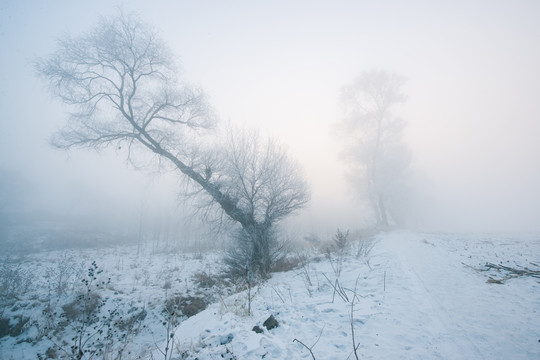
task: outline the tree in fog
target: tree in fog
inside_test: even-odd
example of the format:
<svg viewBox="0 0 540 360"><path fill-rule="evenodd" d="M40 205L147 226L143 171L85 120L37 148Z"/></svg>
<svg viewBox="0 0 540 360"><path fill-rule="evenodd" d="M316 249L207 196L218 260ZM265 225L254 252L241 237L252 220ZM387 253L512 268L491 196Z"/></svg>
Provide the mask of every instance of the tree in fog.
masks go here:
<svg viewBox="0 0 540 360"><path fill-rule="evenodd" d="M279 221L303 207L310 199L308 188L296 163L289 159L285 150L272 140L262 141L256 132L229 129L226 139L220 149L206 158L204 172L211 182L236 201L236 209L246 218L238 222L243 226L236 234L236 244L229 256L229 263L239 270L244 270L246 266L264 276L268 273L274 260L279 256L280 245L276 238L276 225ZM215 208L215 199L207 197L208 203L199 203L200 208L206 211ZM218 220L223 212L223 208L218 208Z"/></svg>
<svg viewBox="0 0 540 360"><path fill-rule="evenodd" d="M400 223L404 216L404 206L407 190L407 178L410 160L408 150L403 141L404 121L392 113L392 109L398 104L405 101L405 96L401 90L406 80L400 75L379 70L372 70L361 74L351 83L343 87L342 92L343 107L345 115L340 124L340 129L343 135L345 160L351 165L350 178L353 185L370 205L378 226L386 227L391 223Z"/></svg>
<svg viewBox="0 0 540 360"><path fill-rule="evenodd" d="M269 147L262 151L248 152L257 159L249 159L257 168L242 169L242 149L227 152L224 158L219 160L221 168L211 166L221 155L215 153L220 151L203 146L202 135L214 126L215 122L203 92L180 81L176 76L177 70L169 50L152 29L133 16L121 16L103 19L92 32L77 38L66 37L58 43L58 49L50 57L36 61L36 68L39 74L46 79L53 94L73 110L68 125L53 138L53 145L59 148L85 147L97 149L110 146L126 150L130 160L142 149L154 155L160 163L167 162L189 180L190 185L199 189L199 193L218 207L225 217L239 224L255 244L264 243L267 229L276 221L304 205L307 200L303 183L298 183L298 188L289 188L287 184L280 190L277 183L260 183L271 181L267 176L249 183L249 171L267 172L273 176L271 180L280 181L279 169L289 169L288 160L284 157L277 159L281 153ZM251 185L255 193L251 200L255 206L250 207L250 201L240 189ZM257 270L264 272L269 270L269 264L254 257L253 264L261 264ZM260 217L259 204L266 195L265 217ZM236 144L232 135L230 147ZM279 196L274 191L284 191ZM267 154L271 160L264 159Z"/></svg>

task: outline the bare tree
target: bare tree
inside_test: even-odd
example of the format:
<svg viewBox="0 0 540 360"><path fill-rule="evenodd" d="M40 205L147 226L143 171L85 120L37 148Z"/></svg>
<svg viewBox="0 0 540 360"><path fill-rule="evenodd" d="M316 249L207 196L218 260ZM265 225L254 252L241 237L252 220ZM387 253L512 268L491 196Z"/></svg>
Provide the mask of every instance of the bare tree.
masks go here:
<svg viewBox="0 0 540 360"><path fill-rule="evenodd" d="M409 152L403 141L403 129L405 124L403 120L393 115L391 111L396 105L405 101L405 97L401 90L405 80L402 76L384 71L373 70L363 73L350 84L343 88L342 95L345 116L340 125L345 139L345 149L346 159L352 166L351 179L353 183L367 199L373 211L378 226L388 227L390 221L399 222L402 217L401 210L406 187L406 178L410 161Z"/></svg>
<svg viewBox="0 0 540 360"><path fill-rule="evenodd" d="M104 19L92 32L77 38L68 37L58 42L58 50L46 59L37 60L36 71L46 79L53 94L73 109L69 124L53 138L53 145L63 149L75 147L99 148L113 146L119 149L126 148L129 159L140 149L149 150L160 162L167 162L182 173L192 186L213 205L217 206L225 217L241 225L242 229L257 243L266 237L268 229L277 221L302 207L309 198L302 182L296 183L285 176L286 171L292 170L285 155L270 145L262 151L247 138L236 139L231 135L226 154L221 154L220 149L204 149L201 143L200 131L213 128L215 122L203 92L178 81L173 59L168 49L151 28L133 16L121 16ZM266 272L269 267L265 262L256 269Z"/></svg>
<svg viewBox="0 0 540 360"><path fill-rule="evenodd" d="M284 218L302 208L310 199L308 187L301 174L298 164L289 159L285 150L272 140L262 141L257 133L235 129L229 129L224 143L219 150L213 152L213 157L207 156L205 172L211 181L229 196L237 200L236 206L249 219L236 236L237 243L234 251L230 254L233 265L244 271L245 267L264 276L268 273L279 251L279 244L276 239L276 224ZM215 201L209 197L206 207L214 207Z"/></svg>

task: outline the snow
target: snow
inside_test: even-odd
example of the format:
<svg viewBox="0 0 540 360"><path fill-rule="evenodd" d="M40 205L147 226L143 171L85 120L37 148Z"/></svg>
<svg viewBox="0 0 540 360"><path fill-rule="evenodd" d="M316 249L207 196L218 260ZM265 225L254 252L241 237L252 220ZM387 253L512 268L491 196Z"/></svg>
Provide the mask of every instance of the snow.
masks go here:
<svg viewBox="0 0 540 360"><path fill-rule="evenodd" d="M359 244L354 244L344 258L341 272L336 271L337 255L330 259L313 251L310 260L292 271L273 274L272 278L251 289L251 314L247 315L247 291L231 295L222 288L215 297L216 301L201 312L181 322L175 330L174 358L203 359L227 358L234 359L311 359L310 348L317 359L355 359L351 329L351 303L354 299L353 317L354 339L358 345L357 354L362 359L540 359L540 283L537 278L525 277L512 278L501 284L486 283L489 277L504 277L494 271L476 271L487 262L502 263L510 267L529 266L540 263L540 237L531 235L510 236L439 234L395 231L377 235L377 243L368 257L355 257ZM114 291L109 289L102 291L119 302L135 304L148 310L148 316L143 320L148 329L134 336L129 346L133 354L142 354L140 358L163 358L157 348L163 349L163 331L159 304L165 299L164 280L173 279L169 293L198 293L193 278L193 273L205 271L216 276L222 269L216 260L217 255L207 254L201 258L186 254L156 254L137 257L133 248L120 248L112 252L108 250L81 250L71 255L81 259L97 258L103 264L104 272L111 274ZM38 332L32 325L22 336L0 338L0 359L35 359L37 353L44 353L50 344L46 338L36 342L20 342ZM40 273L60 252L33 255L23 263L35 273ZM20 303L31 304L31 299L45 298L45 287L37 286ZM22 306L15 312L39 320L40 309ZM280 324L272 330L264 329L263 322L273 314ZM251 330L256 324L264 330L260 335Z"/></svg>
<svg viewBox="0 0 540 360"><path fill-rule="evenodd" d="M358 277L357 292L361 297L355 309L355 337L359 344L358 355L365 359L529 359L540 357L540 294L538 281L530 278L513 279L503 285L487 284L485 274L480 274L462 264L466 261L477 266L486 262L507 259L516 263L527 264L539 256L539 241L495 239L484 240L473 238L457 239L452 236L446 236L395 232L381 237L370 261L371 269L364 261L351 257L347 258L339 280L343 287L352 290ZM257 359L264 355L266 359L311 358L308 350L293 340L297 339L310 346L320 338L312 350L318 359L343 359L352 357L352 341L350 327L350 305L337 295L332 303L333 288L323 275L330 278L334 273L328 261L309 264L313 285L309 290L305 285L302 272L277 274L265 284L253 301L253 316L219 319L218 309L209 309L181 324L178 333L186 346L196 344L200 351L195 356L200 359L210 359L223 352L222 347L212 347L206 340L211 333L215 336L231 333L235 336L227 348L236 356L243 359ZM274 314L281 323L280 327L260 335L248 332L252 326L262 323L269 314Z"/></svg>

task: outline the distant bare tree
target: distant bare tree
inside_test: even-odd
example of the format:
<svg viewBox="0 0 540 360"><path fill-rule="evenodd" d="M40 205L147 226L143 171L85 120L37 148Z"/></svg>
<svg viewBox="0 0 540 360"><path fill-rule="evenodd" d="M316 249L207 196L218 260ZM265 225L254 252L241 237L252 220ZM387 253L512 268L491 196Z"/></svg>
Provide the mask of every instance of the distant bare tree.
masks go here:
<svg viewBox="0 0 540 360"><path fill-rule="evenodd" d="M345 116L340 125L345 141L345 152L347 161L352 165L351 178L352 182L368 200L379 226L385 227L389 226L389 218L398 223L403 217L402 211L403 198L406 191L406 179L410 161L409 152L403 141L403 129L405 124L403 120L393 115L391 111L396 105L405 101L405 96L401 90L405 80L402 76L384 71L374 70L362 73L350 84L343 88L342 95Z"/></svg>
<svg viewBox="0 0 540 360"><path fill-rule="evenodd" d="M203 93L180 82L176 77L176 69L168 49L152 29L133 16L121 16L103 20L93 31L81 37L64 39L59 42L57 51L48 58L36 61L36 70L48 81L52 93L64 103L75 109L68 125L53 138L53 145L63 149L74 147L100 148L110 146L127 148L129 158L138 149L150 150L160 161L166 161L179 170L211 205L216 205L227 218L239 224L255 245L260 243L263 249L253 254L258 271L265 272L270 268L267 262L259 257L267 257L264 242L268 230L277 221L302 207L309 199L303 183L296 177L297 173L283 153L271 144L261 150L255 138L231 136L224 153L219 149L203 149L199 132L213 127L215 122Z"/></svg>

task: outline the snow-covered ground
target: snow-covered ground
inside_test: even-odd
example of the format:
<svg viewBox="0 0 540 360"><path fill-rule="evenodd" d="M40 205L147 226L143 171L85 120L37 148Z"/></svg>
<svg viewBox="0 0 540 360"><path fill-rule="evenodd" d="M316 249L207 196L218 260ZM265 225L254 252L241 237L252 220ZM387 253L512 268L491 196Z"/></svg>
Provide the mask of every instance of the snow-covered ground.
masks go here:
<svg viewBox="0 0 540 360"><path fill-rule="evenodd" d="M360 243L354 243L343 260L341 271L338 253L329 257L314 252L310 259L291 271L273 274L271 279L251 289L249 315L247 290L230 296L232 289L243 288L243 284L216 284L221 269L215 255L159 254L136 256L134 248L118 248L114 250L84 250L38 254L26 257L21 264L34 274L34 281L14 306L4 310L3 316L25 315L31 319L22 334L0 338L0 359L35 359L37 354L44 354L57 335L38 336L44 306L50 298L44 274L70 259L84 270L93 259L103 267L100 276L112 277L110 283L99 289L102 298L107 300L103 309L111 309L114 303L122 317L145 309L145 316L137 323L138 331L129 331L122 359L143 358L163 358L166 341L166 324L163 305L167 299L179 294L204 297L215 301L203 311L181 322L174 330L173 358L206 359L226 358L239 359L355 359L353 340L360 359L540 359L540 279L532 277L511 278L500 284L486 282L490 278L502 279L506 275L495 271L478 271L488 262L516 268L527 267L538 269L534 264L540 264L540 236L491 236L418 233L397 231L378 235L376 245L368 256L356 256ZM268 331L262 324L272 314L280 325ZM68 287L62 296L64 303L72 299L74 290ZM210 274L202 281L194 279L194 274ZM259 326L264 333L252 332L253 326ZM86 277L84 272L75 277Z"/></svg>

